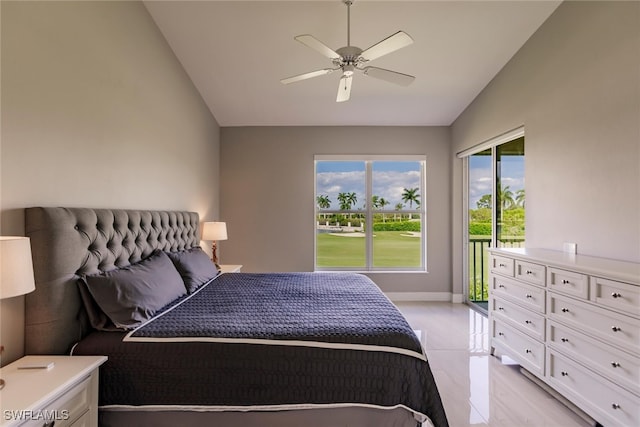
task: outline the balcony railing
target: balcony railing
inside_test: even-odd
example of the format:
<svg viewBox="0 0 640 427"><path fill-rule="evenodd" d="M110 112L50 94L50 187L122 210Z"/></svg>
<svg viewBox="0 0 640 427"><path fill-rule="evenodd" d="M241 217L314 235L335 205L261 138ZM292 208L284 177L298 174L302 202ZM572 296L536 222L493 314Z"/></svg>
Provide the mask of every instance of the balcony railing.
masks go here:
<svg viewBox="0 0 640 427"><path fill-rule="evenodd" d="M476 302L487 302L489 289L488 275L489 271L488 258L488 249L491 244L491 238L469 238L469 301ZM522 247L524 242L524 238L504 238L498 240L500 247Z"/></svg>

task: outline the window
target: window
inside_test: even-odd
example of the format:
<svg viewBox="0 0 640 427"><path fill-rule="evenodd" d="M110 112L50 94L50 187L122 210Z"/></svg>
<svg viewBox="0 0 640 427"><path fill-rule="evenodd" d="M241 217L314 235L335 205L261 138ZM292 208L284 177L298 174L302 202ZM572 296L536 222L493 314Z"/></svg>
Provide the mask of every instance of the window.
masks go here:
<svg viewBox="0 0 640 427"><path fill-rule="evenodd" d="M315 163L316 188L315 193L315 266L316 270L399 271L426 271L425 209L424 203L425 175L425 156L316 156Z"/></svg>

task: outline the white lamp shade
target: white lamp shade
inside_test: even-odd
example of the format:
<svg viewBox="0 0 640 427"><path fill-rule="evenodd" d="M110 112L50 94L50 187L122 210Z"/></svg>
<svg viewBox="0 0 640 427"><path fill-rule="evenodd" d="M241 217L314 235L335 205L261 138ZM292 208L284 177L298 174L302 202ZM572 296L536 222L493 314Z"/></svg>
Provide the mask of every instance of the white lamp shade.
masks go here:
<svg viewBox="0 0 640 427"><path fill-rule="evenodd" d="M29 237L0 236L0 299L8 298L26 294L35 290L35 285L31 250Z"/></svg>
<svg viewBox="0 0 640 427"><path fill-rule="evenodd" d="M203 229L202 240L208 241L212 241L227 240L227 230L225 222L205 222L203 225Z"/></svg>

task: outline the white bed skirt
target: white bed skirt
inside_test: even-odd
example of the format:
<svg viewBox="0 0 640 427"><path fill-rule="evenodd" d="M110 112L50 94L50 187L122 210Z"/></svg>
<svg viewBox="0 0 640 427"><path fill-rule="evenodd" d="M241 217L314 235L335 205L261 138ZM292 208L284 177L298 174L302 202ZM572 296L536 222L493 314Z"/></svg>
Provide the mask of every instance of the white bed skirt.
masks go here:
<svg viewBox="0 0 640 427"><path fill-rule="evenodd" d="M402 427L431 426L429 420L422 424L418 423L411 412L402 408L386 409L355 407L342 408L311 409L278 411L219 412L126 410L100 409L99 414L99 426L105 427L142 426L167 427L184 426L267 427L369 427Z"/></svg>

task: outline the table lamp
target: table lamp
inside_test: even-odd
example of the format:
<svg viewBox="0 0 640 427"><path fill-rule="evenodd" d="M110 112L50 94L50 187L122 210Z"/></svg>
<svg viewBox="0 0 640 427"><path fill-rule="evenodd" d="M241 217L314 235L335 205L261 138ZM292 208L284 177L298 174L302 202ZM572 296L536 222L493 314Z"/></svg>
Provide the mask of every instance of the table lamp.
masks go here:
<svg viewBox="0 0 640 427"><path fill-rule="evenodd" d="M222 240L227 240L227 230L225 222L205 222L203 225L203 229L202 240L208 241L212 241L212 260L218 269L221 269L218 263L217 250L217 241Z"/></svg>
<svg viewBox="0 0 640 427"><path fill-rule="evenodd" d="M26 237L0 236L0 299L10 298L26 294L35 290L35 285L30 240ZM5 382L0 378L0 389L4 388ZM0 345L0 351L4 348Z"/></svg>

